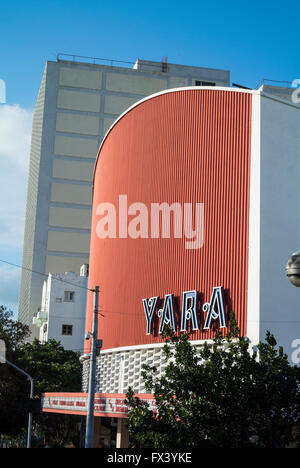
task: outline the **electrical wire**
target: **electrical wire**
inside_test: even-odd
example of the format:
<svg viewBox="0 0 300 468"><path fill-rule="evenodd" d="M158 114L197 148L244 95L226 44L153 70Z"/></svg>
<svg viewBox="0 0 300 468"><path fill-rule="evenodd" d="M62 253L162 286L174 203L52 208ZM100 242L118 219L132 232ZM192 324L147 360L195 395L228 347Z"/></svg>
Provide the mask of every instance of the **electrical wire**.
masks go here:
<svg viewBox="0 0 300 468"><path fill-rule="evenodd" d="M49 276L47 274L35 271L29 268L10 262L6 260L0 259L0 262L28 271L29 271L35 274L38 274L44 277L48 278ZM84 287L68 281L52 276L52 279L65 283L84 290L94 292L94 290L89 288ZM135 317L139 317L139 314L129 313L120 312L114 311L105 311L111 314L124 315L128 316L130 315ZM105 315L103 314L99 311L97 315L102 317L105 318ZM70 318L67 316L60 316L60 318Z"/></svg>
<svg viewBox="0 0 300 468"><path fill-rule="evenodd" d="M49 275L39 272L29 269L31 268L24 267L2 259L0 259L0 262L28 271L32 272L33 273L38 274L47 278L48 278ZM87 291L94 292L94 289L87 288L68 281L52 276L52 279L71 285L75 287L83 289ZM126 316L130 315L132 316L139 317L139 314L129 313L120 312L116 311L110 311L106 310L109 314L126 315ZM105 317L101 312L98 312L98 315ZM68 317L64 317L62 318L66 318ZM101 311L105 312L104 310Z"/></svg>
<svg viewBox="0 0 300 468"><path fill-rule="evenodd" d="M31 269L11 262L1 259L0 258L0 262L15 267L28 271L32 273L40 275L47 278L50 276L44 273L35 271ZM94 292L94 289L87 288L68 281L52 276L52 279L60 282L65 283L84 290ZM129 315L137 317L140 315L138 314L134 314L121 312L113 311L105 311L111 314L124 315L128 316ZM86 349L82 348L78 348L76 349L68 349L65 351L72 351L82 353ZM105 315L103 314L99 311L97 315L102 317L105 318ZM60 316L60 318L71 318L68 316Z"/></svg>
<svg viewBox="0 0 300 468"><path fill-rule="evenodd" d="M0 258L0 262L19 268L42 276L47 278L50 276L44 273L38 272L26 267L1 259ZM55 277L53 273L52 275L52 279L74 286L78 288L93 292L94 292L94 289L87 288L65 280L58 278Z"/></svg>

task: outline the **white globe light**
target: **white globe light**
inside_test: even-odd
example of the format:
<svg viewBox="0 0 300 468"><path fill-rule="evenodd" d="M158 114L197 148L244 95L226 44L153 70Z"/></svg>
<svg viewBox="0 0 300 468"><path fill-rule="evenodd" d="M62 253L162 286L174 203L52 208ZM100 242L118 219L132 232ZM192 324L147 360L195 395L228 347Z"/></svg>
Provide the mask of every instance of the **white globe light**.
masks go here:
<svg viewBox="0 0 300 468"><path fill-rule="evenodd" d="M291 257L288 261L286 267L286 274L293 285L297 287L300 287L300 251L296 251L298 252L293 253Z"/></svg>

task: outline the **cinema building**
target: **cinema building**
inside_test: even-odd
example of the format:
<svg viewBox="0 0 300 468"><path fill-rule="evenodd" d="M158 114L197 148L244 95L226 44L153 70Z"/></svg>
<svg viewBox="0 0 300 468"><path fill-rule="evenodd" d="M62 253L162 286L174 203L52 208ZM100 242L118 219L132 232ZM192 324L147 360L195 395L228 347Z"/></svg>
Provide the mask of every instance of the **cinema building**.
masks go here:
<svg viewBox="0 0 300 468"><path fill-rule="evenodd" d="M139 101L120 116L107 133L101 145L95 167L94 175L89 284L92 290L96 284L100 287L99 336L104 342L97 363L97 392L95 402L95 446L113 445L111 432L105 431L106 417L117 424L116 447L127 446L128 438L124 424L128 412L123 400L129 386L153 405L152 395L146 395L141 375L141 366L146 363L156 365L159 373L163 373L166 363L162 357L162 332L167 324L178 331L189 331L192 342L197 346L212 339L217 328L227 333L229 311L234 310L242 334L247 337L253 345L264 339L266 330L271 330L293 363L300 363L300 295L285 276L285 265L291 253L299 249L300 227L300 108L292 92L264 86L257 90L210 87L194 87L173 89L158 93ZM43 409L57 413L86 414L90 341L85 342L85 353L81 358L83 365L83 392L79 394L45 394ZM87 306L86 331L90 331L93 311L93 293L89 292Z"/></svg>

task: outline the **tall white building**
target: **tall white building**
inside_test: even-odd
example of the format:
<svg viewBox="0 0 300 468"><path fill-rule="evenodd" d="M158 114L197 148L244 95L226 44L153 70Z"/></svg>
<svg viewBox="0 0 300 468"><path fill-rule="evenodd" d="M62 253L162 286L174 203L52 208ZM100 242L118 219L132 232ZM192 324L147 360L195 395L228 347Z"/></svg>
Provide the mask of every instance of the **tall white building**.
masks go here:
<svg viewBox="0 0 300 468"><path fill-rule="evenodd" d="M122 66L103 65L92 63L75 62L75 57L70 60L47 61L34 112L32 134L23 252L23 265L19 301L19 320L29 325L40 304L43 282L43 276L32 272L47 273L79 272L80 265L89 261L89 253L91 210L91 189L94 163L101 140L117 117L135 102L146 96L165 89L194 85L205 86L230 86L230 71L138 60L130 69L126 63Z"/></svg>
<svg viewBox="0 0 300 468"><path fill-rule="evenodd" d="M41 306L35 317L33 317L33 323L39 330L39 340L43 343L53 339L60 342L65 349L77 351L82 353L84 340L87 287L87 265L83 265L80 270L80 275L71 272L67 272L63 274L49 274L48 279L44 281L42 295Z"/></svg>

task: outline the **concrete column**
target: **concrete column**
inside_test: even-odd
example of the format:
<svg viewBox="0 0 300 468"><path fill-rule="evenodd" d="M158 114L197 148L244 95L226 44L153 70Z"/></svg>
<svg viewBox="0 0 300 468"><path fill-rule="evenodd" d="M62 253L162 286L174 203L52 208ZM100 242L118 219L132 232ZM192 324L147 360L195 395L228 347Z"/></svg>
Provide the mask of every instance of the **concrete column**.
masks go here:
<svg viewBox="0 0 300 468"><path fill-rule="evenodd" d="M128 448L129 446L129 435L128 430L126 426L126 419L124 418L118 418L117 425L116 447L117 448Z"/></svg>

